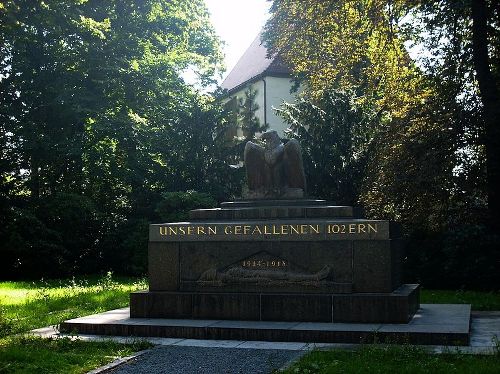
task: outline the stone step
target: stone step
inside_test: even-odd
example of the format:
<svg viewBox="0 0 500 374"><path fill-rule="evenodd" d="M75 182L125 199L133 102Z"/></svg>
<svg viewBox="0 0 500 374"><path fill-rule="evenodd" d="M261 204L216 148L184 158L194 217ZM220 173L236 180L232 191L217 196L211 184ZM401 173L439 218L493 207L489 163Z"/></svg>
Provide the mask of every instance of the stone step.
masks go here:
<svg viewBox="0 0 500 374"><path fill-rule="evenodd" d="M332 343L390 343L440 345L468 345L470 340L470 305L438 304L423 304L408 324L352 323L292 322L249 321L231 320L130 318L129 308L114 310L99 314L66 321L60 324L60 331L82 334L117 336L155 337L224 340L266 341Z"/></svg>
<svg viewBox="0 0 500 374"><path fill-rule="evenodd" d="M183 318L206 319L241 320L323 322L378 323L407 323L413 316L419 307L419 286L415 284L406 284L389 293L351 293L347 294L327 293L323 294L303 293L214 292L184 292L142 291L130 293L130 305L131 317L138 318Z"/></svg>
<svg viewBox="0 0 500 374"><path fill-rule="evenodd" d="M290 205L286 206L276 205L271 205L267 206L245 207L229 207L225 206L221 208L191 210L189 214L190 220L216 220L239 219L268 219L291 218L361 218L362 214L361 209L350 206L320 205Z"/></svg>
<svg viewBox="0 0 500 374"><path fill-rule="evenodd" d="M251 207L278 206L301 206L324 205L335 205L334 203L319 199L272 199L266 200L260 199L258 200L238 200L227 202L223 202L220 204L221 208Z"/></svg>

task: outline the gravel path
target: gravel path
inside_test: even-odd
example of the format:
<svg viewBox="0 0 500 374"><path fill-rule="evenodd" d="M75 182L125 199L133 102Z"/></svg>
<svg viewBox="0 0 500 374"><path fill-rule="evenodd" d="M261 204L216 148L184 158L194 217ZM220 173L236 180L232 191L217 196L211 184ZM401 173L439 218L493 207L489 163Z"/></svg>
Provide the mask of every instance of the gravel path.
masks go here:
<svg viewBox="0 0 500 374"><path fill-rule="evenodd" d="M168 373L175 374L193 374L232 373L243 374L270 373L274 370L280 368L290 361L305 353L305 351L250 349L218 348L175 346L157 346L135 359L110 371L114 374Z"/></svg>

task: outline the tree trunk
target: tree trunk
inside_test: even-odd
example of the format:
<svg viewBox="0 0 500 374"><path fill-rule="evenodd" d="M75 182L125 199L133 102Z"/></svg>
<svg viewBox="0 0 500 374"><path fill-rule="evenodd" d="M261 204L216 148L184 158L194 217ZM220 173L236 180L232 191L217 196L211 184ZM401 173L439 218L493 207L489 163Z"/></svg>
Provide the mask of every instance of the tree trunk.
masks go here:
<svg viewBox="0 0 500 374"><path fill-rule="evenodd" d="M491 222L494 228L500 228L500 137L500 97L497 83L491 71L490 64L490 59L488 53L488 9L486 0L472 0L472 42L474 67L479 87L481 100L483 105L483 109L485 126L485 137L487 177L488 207Z"/></svg>

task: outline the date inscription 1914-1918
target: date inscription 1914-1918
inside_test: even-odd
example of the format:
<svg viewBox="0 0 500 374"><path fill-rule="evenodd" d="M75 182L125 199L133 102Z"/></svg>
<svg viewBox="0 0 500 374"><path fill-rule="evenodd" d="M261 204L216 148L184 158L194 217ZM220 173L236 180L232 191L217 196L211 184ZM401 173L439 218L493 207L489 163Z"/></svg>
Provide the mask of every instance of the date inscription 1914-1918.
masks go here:
<svg viewBox="0 0 500 374"><path fill-rule="evenodd" d="M242 261L242 265L243 267L252 268L283 268L288 266L288 262L284 260L244 260Z"/></svg>

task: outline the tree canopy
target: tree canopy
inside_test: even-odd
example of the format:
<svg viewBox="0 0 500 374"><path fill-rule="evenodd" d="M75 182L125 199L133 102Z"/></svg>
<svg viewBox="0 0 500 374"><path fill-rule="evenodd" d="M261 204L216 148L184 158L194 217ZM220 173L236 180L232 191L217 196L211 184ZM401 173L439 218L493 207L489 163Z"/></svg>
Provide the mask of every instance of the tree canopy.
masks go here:
<svg viewBox="0 0 500 374"><path fill-rule="evenodd" d="M272 16L266 27L264 37L271 54L279 54L288 64L298 77L306 80L308 93L315 98L319 97L333 85L355 91L360 100L376 105L392 115L401 116L405 114L408 108L422 101L426 95L426 89L422 85L422 76L410 58L403 44L405 36L400 33L398 22L409 9L402 1L363 0L359 1L324 1L318 0L306 1L283 0L274 2L271 8Z"/></svg>
<svg viewBox="0 0 500 374"><path fill-rule="evenodd" d="M457 271L469 273L481 272L482 276L474 281L476 285L493 280L495 271L488 264L499 259L492 245L498 238L499 220L500 150L500 57L500 5L497 0L457 1L406 1L363 0L322 1L274 0L271 9L271 17L265 28L264 39L270 53L282 57L304 89L301 101L283 106L280 112L306 149L306 161L311 162L316 171L312 193L330 191L333 200L342 201L353 199L364 206L369 216L401 221L409 238L409 267L432 283L438 273L444 270L451 283L468 282L454 275ZM355 182L349 190L338 189L346 181Z"/></svg>
<svg viewBox="0 0 500 374"><path fill-rule="evenodd" d="M194 190L210 193L217 198L234 193L229 166L224 163L224 128L228 124L224 111L209 97L201 94L183 81L182 74L188 69L195 70L203 84L211 83L222 66L220 42L213 29L203 0L143 0L139 1L51 0L1 0L0 5L0 125L1 159L0 166L1 234L4 239L0 249L6 256L5 268L11 271L16 265L19 271L35 259L36 251L51 253L43 258L59 258L60 268L91 271L104 256L111 261L113 248L147 237L143 220L157 219L156 206L165 192ZM62 219L82 235L79 247L72 249L71 228L58 224ZM38 234L21 229L28 224L37 228ZM145 231L135 237L135 229ZM85 270L85 259L91 261Z"/></svg>

